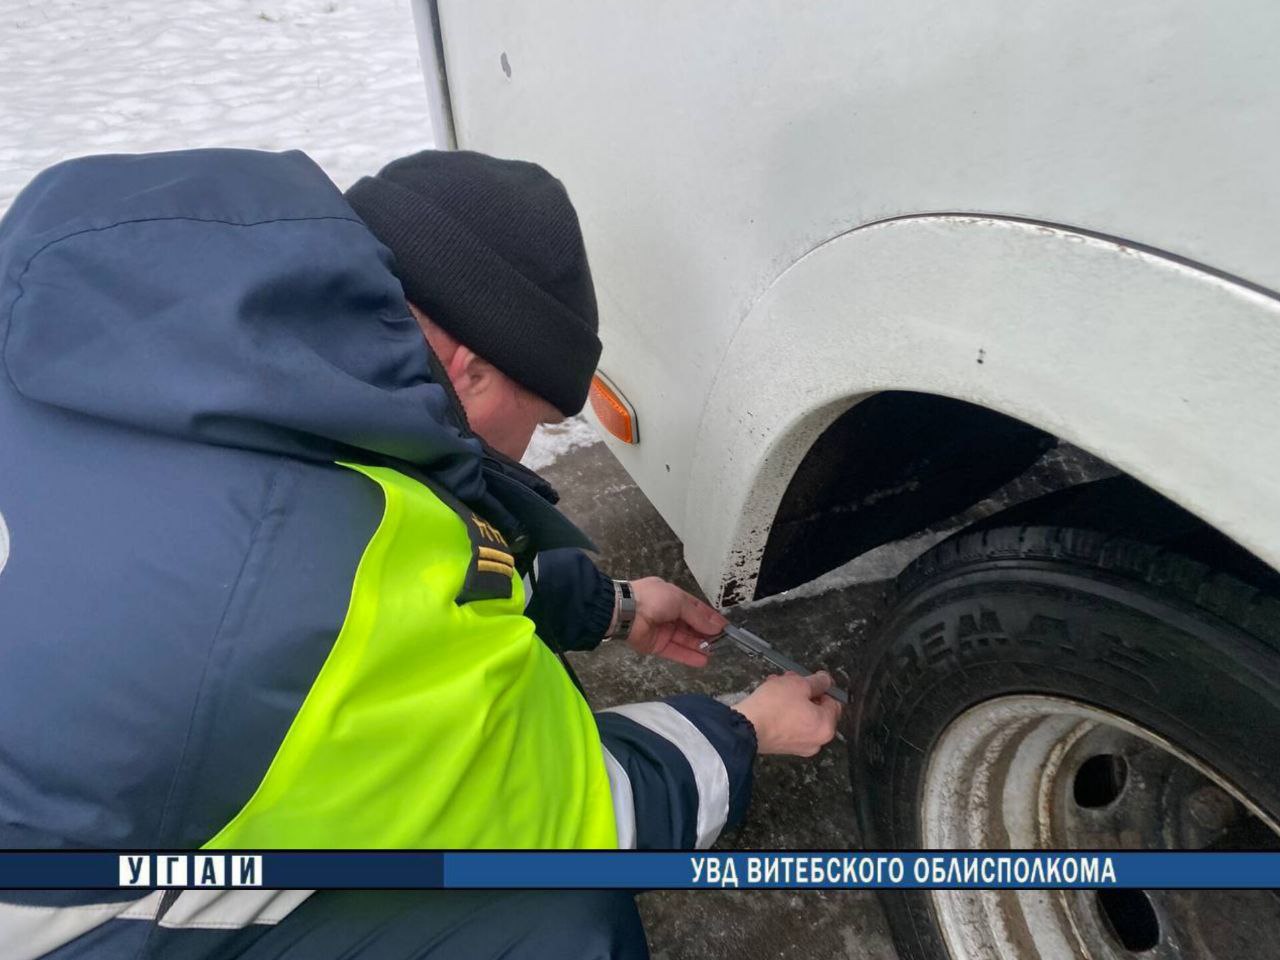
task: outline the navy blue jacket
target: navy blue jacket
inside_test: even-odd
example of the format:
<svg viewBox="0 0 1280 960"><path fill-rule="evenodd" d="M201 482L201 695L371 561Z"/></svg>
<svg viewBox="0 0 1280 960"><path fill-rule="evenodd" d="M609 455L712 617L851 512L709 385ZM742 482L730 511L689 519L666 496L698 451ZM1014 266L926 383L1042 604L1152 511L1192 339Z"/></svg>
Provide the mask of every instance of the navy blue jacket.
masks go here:
<svg viewBox="0 0 1280 960"><path fill-rule="evenodd" d="M0 222L0 847L193 848L207 840L243 806L265 771L342 625L356 564L383 514L378 488L333 461L348 458L430 477L498 526L528 558L541 552L528 612L552 647L588 648L605 628L612 607L608 583L579 549L589 543L551 504L549 491L528 472L491 456L468 430L409 312L390 257L311 160L299 153L203 150L71 160L37 176ZM685 697L598 714L615 797L624 843L652 847L704 846L745 811L755 739L744 719L708 697Z"/></svg>

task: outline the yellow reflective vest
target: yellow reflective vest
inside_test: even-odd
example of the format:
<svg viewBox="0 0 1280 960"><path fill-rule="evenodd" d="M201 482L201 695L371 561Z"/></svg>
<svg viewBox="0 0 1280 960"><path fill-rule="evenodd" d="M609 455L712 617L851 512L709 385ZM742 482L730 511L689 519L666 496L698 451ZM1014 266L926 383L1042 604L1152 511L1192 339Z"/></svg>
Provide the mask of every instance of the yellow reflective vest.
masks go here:
<svg viewBox="0 0 1280 960"><path fill-rule="evenodd" d="M605 848L617 846L612 802L595 718L563 668L523 614L524 588L499 533L478 517L414 479L388 468L343 464L377 482L386 497L383 518L359 561L346 616L338 637L254 794L205 848Z"/></svg>

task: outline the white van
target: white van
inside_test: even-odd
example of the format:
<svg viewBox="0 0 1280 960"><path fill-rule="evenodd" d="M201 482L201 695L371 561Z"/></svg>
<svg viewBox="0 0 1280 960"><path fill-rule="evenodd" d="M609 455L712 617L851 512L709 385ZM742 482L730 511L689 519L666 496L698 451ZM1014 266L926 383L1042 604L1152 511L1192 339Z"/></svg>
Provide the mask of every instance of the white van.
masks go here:
<svg viewBox="0 0 1280 960"><path fill-rule="evenodd" d="M697 580L723 606L776 593L970 508L1060 442L1088 450L1117 474L1022 504L955 535L910 564L857 664L849 724L854 792L868 848L1275 848L1280 842L1280 243L1280 8L1274 0L1136 0L786 3L415 0L437 138L452 146L538 161L564 180L580 212L602 309L603 371L614 393L597 398L617 455L680 537ZM1274 894L1148 892L914 893L885 898L900 954L913 960L1277 956L1280 906Z"/></svg>

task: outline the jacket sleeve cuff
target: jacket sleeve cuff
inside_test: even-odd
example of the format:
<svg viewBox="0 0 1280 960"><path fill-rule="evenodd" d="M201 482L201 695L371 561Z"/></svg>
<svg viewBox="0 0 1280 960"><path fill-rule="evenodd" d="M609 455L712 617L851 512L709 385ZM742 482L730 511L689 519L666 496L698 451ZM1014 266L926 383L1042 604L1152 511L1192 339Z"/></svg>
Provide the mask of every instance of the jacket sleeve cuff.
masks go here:
<svg viewBox="0 0 1280 960"><path fill-rule="evenodd" d="M595 649L603 639L612 621L615 603L615 590L612 580L597 569L593 569L597 578L597 583L585 609L581 641L584 645L578 648L586 650Z"/></svg>
<svg viewBox="0 0 1280 960"><path fill-rule="evenodd" d="M536 559L531 577L526 578L526 616L533 620L542 639L556 651L588 651L597 647L608 629L613 614L614 592L612 581L601 573L589 557L579 550L558 549L541 552Z"/></svg>

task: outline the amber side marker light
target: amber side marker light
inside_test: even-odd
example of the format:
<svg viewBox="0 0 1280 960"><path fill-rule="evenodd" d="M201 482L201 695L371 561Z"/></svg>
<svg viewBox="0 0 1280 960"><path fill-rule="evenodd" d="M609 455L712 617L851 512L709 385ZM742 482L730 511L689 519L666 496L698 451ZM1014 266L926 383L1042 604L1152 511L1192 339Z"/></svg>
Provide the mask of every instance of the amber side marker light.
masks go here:
<svg viewBox="0 0 1280 960"><path fill-rule="evenodd" d="M602 427L625 444L638 444L638 424L634 409L607 377L597 372L593 377L589 393L589 397L592 408Z"/></svg>

